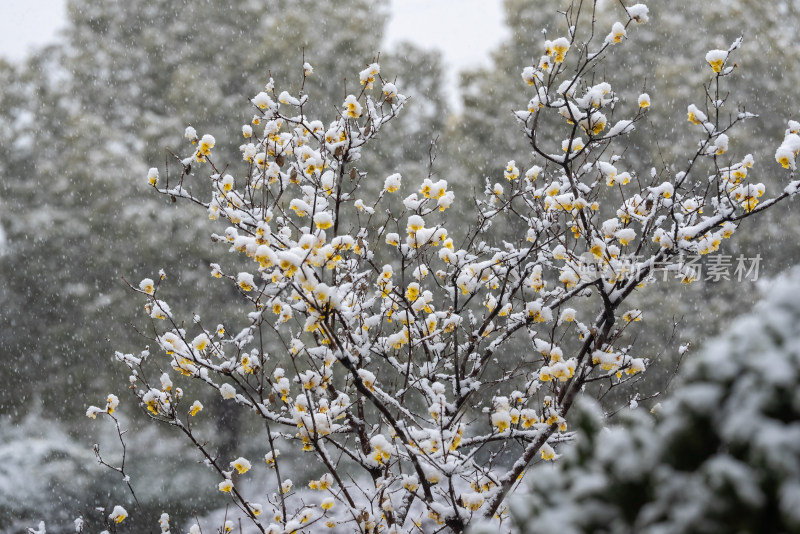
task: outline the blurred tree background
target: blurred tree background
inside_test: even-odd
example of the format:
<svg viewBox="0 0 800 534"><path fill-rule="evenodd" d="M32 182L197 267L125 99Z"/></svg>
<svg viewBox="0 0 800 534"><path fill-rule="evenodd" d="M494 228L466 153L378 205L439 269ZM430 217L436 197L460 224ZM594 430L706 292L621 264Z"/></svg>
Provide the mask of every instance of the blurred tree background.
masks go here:
<svg viewBox="0 0 800 534"><path fill-rule="evenodd" d="M406 43L393 50L379 49L388 15L387 1L244 0L222 4L208 0L131 0L124 2L69 0L69 24L59 43L37 52L21 66L0 62L0 196L0 304L3 308L0 347L5 361L0 381L0 528L10 530L43 518L65 525L88 504L111 505L122 486L109 471L83 471L92 461L91 444L99 440L113 448L113 438L86 424L85 408L115 390L125 407L127 378L112 360L114 350L136 352L148 344L133 325L141 325L140 303L130 293L121 277L135 284L163 268L167 274L166 296L177 305L176 315L224 316L225 306L237 306L237 295L209 278L210 233L221 228L147 190L145 177L148 167L164 169L168 148L178 152L185 148L182 132L188 124L217 138L216 158L235 171L241 159L239 125L248 123L253 113L247 98L261 91L272 75L278 88L299 90L304 57L315 68L304 89L313 102L312 115L329 121L348 92L357 90L357 73L380 54L381 68L411 100L360 165L382 186L384 176L398 171L415 184L429 174L429 143L441 135L434 172L457 188L463 203L488 180L499 181L509 159L523 169L536 162L510 111L525 108L532 94L519 75L524 67L539 62L545 39L564 34L564 21L554 11L569 6L569 1L505 0L510 38L494 52L492 66L461 74L462 110L449 111L443 91L441 55ZM705 3L687 1L650 4L650 25L637 27L630 44L613 51L605 65L620 97L632 99L647 90L654 104L622 160L640 173L675 172L692 153L684 111L690 103L703 104L702 84L708 79L703 59L708 48L726 48L738 35L745 35L731 96L741 107L762 117L744 124L746 134L731 138L734 158L753 152L758 178L773 192L783 188L772 176L774 151L794 110L800 50L791 43L800 18L795 1L776 1L767 8L754 0L733 0ZM703 283L645 290L637 299L646 316L638 344L639 356L664 359L647 377L649 392L661 390L674 369L678 343L701 343L756 300L755 285L733 281ZM180 475L180 462L192 463L162 429L151 429L126 405L132 440L150 444L152 456L131 458L145 481L159 481L139 496L151 520L163 507L182 520L211 496ZM764 257L760 275L774 276L800 258L797 211L788 201L751 223L722 253ZM622 15L617 1L600 1L596 20L602 34ZM19 491L17 466L30 461L44 466L27 493ZM220 439L220 451L244 445ZM236 420L223 418L230 431L238 429ZM606 408L628 402L623 393ZM673 318L680 322L679 335L672 337ZM209 398L209 409L222 410L221 404ZM494 228L492 238L502 238L503 228Z"/></svg>

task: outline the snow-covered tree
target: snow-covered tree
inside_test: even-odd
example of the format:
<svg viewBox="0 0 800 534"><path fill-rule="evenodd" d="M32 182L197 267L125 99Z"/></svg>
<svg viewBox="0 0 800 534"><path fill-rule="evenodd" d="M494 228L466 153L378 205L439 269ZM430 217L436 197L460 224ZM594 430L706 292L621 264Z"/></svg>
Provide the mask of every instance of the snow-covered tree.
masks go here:
<svg viewBox="0 0 800 534"><path fill-rule="evenodd" d="M526 87L514 99L516 125L535 156L529 165L527 153L502 165L503 179L486 182L482 196L459 199L431 162L428 176L404 176L391 168L369 173L370 147L413 102L380 63L368 60L332 113L315 110L304 88L318 73L306 57L300 80L269 76L263 89L251 94L235 140L190 125L185 128L186 147L166 167L152 168L141 178L163 195L198 207L193 213L220 223L212 238L210 276L230 289L241 311L197 314L170 305L171 273L158 270L130 286L142 301L149 341L144 349L115 355L129 372L129 390L149 416L181 433L216 479L215 486L255 532L291 532L328 527L357 532L463 531L478 518L510 529L507 499L534 463L557 460L560 444L574 438L571 408L580 395L601 396L618 389L633 391L650 362L635 344L638 325L650 312L628 304L637 289L673 276L690 285L701 275L688 256L713 256L743 221L796 194L795 158L800 151L800 124L791 120L763 167L782 175L783 184L769 191L752 176L755 162L741 124L754 118L726 95L728 79L740 74L734 61L742 40L703 54L697 65L706 75L697 98L675 126L695 141L692 151L669 167L638 166L625 155L629 137L660 98L655 91L627 99L615 90L615 70L606 68L614 55L635 44L637 27L648 22L649 9L640 3L616 11L617 21L602 25L576 3L563 14L565 27L528 52L537 60L521 69ZM215 448L201 422L208 416L200 396L210 391L263 433L258 458ZM116 418L126 398L111 394L103 404L89 407L87 416ZM239 147L238 164L218 155Z"/></svg>
<svg viewBox="0 0 800 534"><path fill-rule="evenodd" d="M732 323L721 337L710 341L701 353L683 368L675 395L652 415L639 408L622 413L609 429L600 409L588 403L580 408L575 444L554 469L540 470L531 478L530 495L516 497L511 509L521 533L624 533L797 532L800 528L800 410L796 388L800 380L800 305L796 297L800 292L800 272L796 269L764 285L765 298L753 311Z"/></svg>

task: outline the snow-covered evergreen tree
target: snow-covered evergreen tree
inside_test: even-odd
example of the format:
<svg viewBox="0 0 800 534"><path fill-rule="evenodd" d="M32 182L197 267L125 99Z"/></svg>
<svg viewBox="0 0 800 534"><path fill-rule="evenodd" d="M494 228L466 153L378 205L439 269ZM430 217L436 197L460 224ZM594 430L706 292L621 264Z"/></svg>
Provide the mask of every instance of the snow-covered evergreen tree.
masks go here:
<svg viewBox="0 0 800 534"><path fill-rule="evenodd" d="M608 422L597 405L584 403L576 420L578 436L557 465L532 471L529 495L516 497L512 509L519 533L586 533L689 534L735 532L744 534L800 532L800 404L797 391L800 378L800 270L795 269L762 285L764 299L749 313L728 325L721 336L713 339L682 369L675 395L651 414L640 408L626 410Z"/></svg>

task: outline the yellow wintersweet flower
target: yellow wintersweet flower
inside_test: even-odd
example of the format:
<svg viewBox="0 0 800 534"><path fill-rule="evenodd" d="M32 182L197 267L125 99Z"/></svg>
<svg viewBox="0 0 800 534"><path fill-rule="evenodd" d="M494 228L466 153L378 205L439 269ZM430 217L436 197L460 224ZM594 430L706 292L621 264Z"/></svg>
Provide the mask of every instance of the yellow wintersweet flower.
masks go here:
<svg viewBox="0 0 800 534"><path fill-rule="evenodd" d="M274 468L276 458L280 455L280 451L276 450L274 451L276 452L269 452L265 454L265 461L268 466L272 468Z"/></svg>
<svg viewBox="0 0 800 534"><path fill-rule="evenodd" d="M360 117L362 113L362 106L357 100L355 96L351 94L346 99L344 103L345 110L345 114L347 117L356 118Z"/></svg>
<svg viewBox="0 0 800 534"><path fill-rule="evenodd" d="M723 66L726 59L728 55L727 51L721 50L710 50L706 55L706 60L711 67L714 72L717 73L721 72Z"/></svg>
<svg viewBox="0 0 800 534"><path fill-rule="evenodd" d="M546 366L544 366L540 369L539 374L539 380L543 382L547 382L552 381L553 377L550 367Z"/></svg>
<svg viewBox="0 0 800 534"><path fill-rule="evenodd" d="M230 464L239 474L243 474L250 470L251 466L250 462L246 458L240 457L234 461Z"/></svg>
<svg viewBox="0 0 800 534"><path fill-rule="evenodd" d="M207 134L203 136L200 142L200 145L198 150L198 154L205 156L210 154L210 149L215 146L215 138L212 136Z"/></svg>
<svg viewBox="0 0 800 534"><path fill-rule="evenodd" d="M642 313L639 309L630 310L623 315L623 320L627 323L633 322L637 322L642 320Z"/></svg>
<svg viewBox="0 0 800 534"><path fill-rule="evenodd" d="M414 282L409 284L406 291L405 295L407 299L411 302L415 302L419 298L420 292L420 287L418 283Z"/></svg>
<svg viewBox="0 0 800 534"><path fill-rule="evenodd" d="M252 274L242 272L238 274L237 281L238 285L243 291L248 292L254 290L255 284Z"/></svg>
<svg viewBox="0 0 800 534"><path fill-rule="evenodd" d="M692 103L688 108L687 117L688 115L688 121L696 125L701 125L707 120L707 116L702 112Z"/></svg>
<svg viewBox="0 0 800 534"><path fill-rule="evenodd" d="M118 524L120 523L128 517L127 511L121 506L118 505L114 507L113 512L109 515L109 519Z"/></svg>
<svg viewBox="0 0 800 534"><path fill-rule="evenodd" d="M561 63L564 61L566 52L567 52L570 46L569 40L565 37L561 37L552 42L551 45L552 51L554 55L554 63Z"/></svg>
<svg viewBox="0 0 800 534"><path fill-rule="evenodd" d="M155 288L153 280L149 278L145 278L140 282L139 286L142 291L151 296L154 292Z"/></svg>
<svg viewBox="0 0 800 534"><path fill-rule="evenodd" d="M516 167L514 159L513 161L509 161L504 172L505 179L512 181L519 177L519 169Z"/></svg>
<svg viewBox="0 0 800 534"><path fill-rule="evenodd" d="M190 412L189 412L191 416L195 416L198 413L203 409L203 404L196 400L191 406L190 408Z"/></svg>
<svg viewBox="0 0 800 534"><path fill-rule="evenodd" d="M626 35L626 30L624 25L619 22L615 22L612 27L612 31L606 38L607 42L615 43L620 43Z"/></svg>

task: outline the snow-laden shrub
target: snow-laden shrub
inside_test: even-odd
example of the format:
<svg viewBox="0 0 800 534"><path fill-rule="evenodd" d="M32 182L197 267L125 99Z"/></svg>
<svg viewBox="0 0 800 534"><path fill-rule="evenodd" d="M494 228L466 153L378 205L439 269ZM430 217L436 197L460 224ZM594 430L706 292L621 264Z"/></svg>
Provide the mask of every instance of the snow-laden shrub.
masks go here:
<svg viewBox="0 0 800 534"><path fill-rule="evenodd" d="M552 469L537 469L530 479L529 493L514 499L512 509L519 533L635 533L639 534L800 532L800 293L800 268L764 285L765 298L753 311L733 322L724 334L708 342L704 350L685 366L674 396L652 415L639 409L625 413L608 429L597 406L584 401L574 420L579 429L574 445Z"/></svg>

